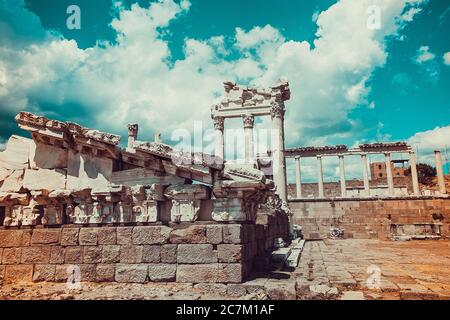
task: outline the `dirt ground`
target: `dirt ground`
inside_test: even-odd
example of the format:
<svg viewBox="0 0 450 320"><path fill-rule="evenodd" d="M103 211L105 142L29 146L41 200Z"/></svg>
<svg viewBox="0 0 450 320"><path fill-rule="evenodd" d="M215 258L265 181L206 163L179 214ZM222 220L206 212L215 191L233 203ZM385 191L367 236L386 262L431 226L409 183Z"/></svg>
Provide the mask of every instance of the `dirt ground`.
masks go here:
<svg viewBox="0 0 450 320"><path fill-rule="evenodd" d="M264 276L254 279L243 285L203 284L151 283L141 284L97 283L82 283L80 289L70 291L64 283L3 284L0 288L0 299L42 299L46 300L71 299L89 300L104 299L127 299L142 300L146 299L183 300L208 300L241 299L248 300L277 298L318 299L450 299L450 240L437 240L396 242L390 241L346 239L342 240L311 241L305 244L299 265L296 269L282 272L285 276L278 280L274 279L266 280ZM269 282L271 290L267 290Z"/></svg>

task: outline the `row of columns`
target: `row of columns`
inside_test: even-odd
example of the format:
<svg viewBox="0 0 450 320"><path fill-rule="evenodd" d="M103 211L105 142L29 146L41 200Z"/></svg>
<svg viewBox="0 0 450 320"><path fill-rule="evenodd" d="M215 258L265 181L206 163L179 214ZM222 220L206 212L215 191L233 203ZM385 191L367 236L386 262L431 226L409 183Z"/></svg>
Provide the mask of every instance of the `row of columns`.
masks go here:
<svg viewBox="0 0 450 320"><path fill-rule="evenodd" d="M418 177L415 156L414 152L410 151L409 154L409 158L413 188L413 195L420 195ZM370 196L370 186L367 154L360 154L362 168L364 188L364 192L366 196ZM394 196L394 183L391 162L391 153L387 152L383 154L385 155L388 190L389 195ZM338 155L339 161L340 187L342 197L347 197L346 186L344 155ZM317 160L318 195L322 199L324 196L324 184L323 179L322 156L318 155ZM296 179L296 192L297 198L302 198L301 181L301 173L300 156L295 157ZM444 186L441 190L441 193L445 193L445 189L443 173L440 173L438 168L438 178L439 184ZM440 160L440 166L437 159L436 161L437 166L442 172L442 160ZM440 157L440 153L436 152L436 158Z"/></svg>

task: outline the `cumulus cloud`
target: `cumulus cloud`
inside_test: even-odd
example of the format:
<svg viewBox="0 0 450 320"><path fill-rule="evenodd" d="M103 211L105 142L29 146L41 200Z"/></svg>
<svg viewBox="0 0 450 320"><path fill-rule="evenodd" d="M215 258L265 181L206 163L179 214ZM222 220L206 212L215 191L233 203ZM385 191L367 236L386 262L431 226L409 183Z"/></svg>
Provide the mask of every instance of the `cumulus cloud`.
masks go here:
<svg viewBox="0 0 450 320"><path fill-rule="evenodd" d="M426 131L417 133L408 139L408 143L412 145L414 149L418 151L418 157L420 162L425 162L434 165L434 150L439 150L443 153L450 145L450 125L447 126L437 127L431 130Z"/></svg>
<svg viewBox="0 0 450 320"><path fill-rule="evenodd" d="M417 54L415 58L416 63L421 64L428 61L435 59L435 54L433 54L430 50L429 46L422 46L417 50Z"/></svg>
<svg viewBox="0 0 450 320"><path fill-rule="evenodd" d="M134 4L128 9L117 3L115 7L117 15L110 24L117 34L116 43L99 43L92 48L80 49L75 41L64 39L59 35L46 30L40 25L39 19L25 8L23 0L2 3L0 10L3 16L19 17L18 23L12 18L1 22L2 42L0 46L0 115L13 114L21 110L28 110L61 119L67 119L112 132L124 134L127 122L139 122L143 138L150 139L154 132L162 132L166 141L175 129L184 128L192 130L194 120L203 121L204 127L212 127L208 106L223 92L222 81L229 80L261 86L271 86L280 78L289 78L293 98L287 103L286 136L288 146L334 144L347 137L358 139L365 126L349 117L349 113L361 105L374 106L376 102L368 103L367 97L370 92L369 81L374 69L384 65L387 55L384 39L394 34L418 12L421 0L342 0L315 16L317 27L316 38L312 44L306 41L288 41L279 30L270 25L254 27L248 30L237 27L231 44L227 44L222 35L203 40L186 38L184 44L184 57L175 61L172 57L168 43L162 36L169 29L171 21L188 12L191 5L189 1L160 0L145 7ZM367 28L367 6L376 5L382 9L380 29ZM230 50L235 50L238 54L232 58L228 57ZM400 18L412 6L417 9ZM268 121L264 120L259 126L268 126ZM20 21L30 21L25 26ZM13 41L17 36L20 41Z"/></svg>
<svg viewBox="0 0 450 320"><path fill-rule="evenodd" d="M430 51L429 46L421 46L417 51L416 55L414 58L415 63L421 67L425 74L427 78L431 83L436 84L440 77L440 68L439 64L436 60L436 55Z"/></svg>
<svg viewBox="0 0 450 320"><path fill-rule="evenodd" d="M450 52L446 52L443 56L443 61L445 65L449 66L450 64Z"/></svg>

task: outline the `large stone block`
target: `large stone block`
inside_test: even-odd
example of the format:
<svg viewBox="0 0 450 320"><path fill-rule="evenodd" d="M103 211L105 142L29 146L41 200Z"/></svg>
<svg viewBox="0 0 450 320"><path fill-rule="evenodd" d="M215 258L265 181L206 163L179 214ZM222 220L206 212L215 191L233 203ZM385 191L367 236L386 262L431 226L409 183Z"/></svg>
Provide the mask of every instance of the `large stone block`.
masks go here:
<svg viewBox="0 0 450 320"><path fill-rule="evenodd" d="M20 284L21 283L29 283L32 281L33 271L33 265L7 265L5 268L5 277L3 282L6 283Z"/></svg>
<svg viewBox="0 0 450 320"><path fill-rule="evenodd" d="M82 255L82 247L67 247L65 250L65 263L68 264L81 264L83 260Z"/></svg>
<svg viewBox="0 0 450 320"><path fill-rule="evenodd" d="M67 189L74 190L83 190L88 188L99 191L108 190L112 174L113 160L107 158L97 157L84 153L80 153L73 150L69 150L68 155L67 182Z"/></svg>
<svg viewBox="0 0 450 320"><path fill-rule="evenodd" d="M115 245L117 241L116 242L117 239L116 228L110 227L103 227L98 229L97 238L98 236L98 244L101 245Z"/></svg>
<svg viewBox="0 0 450 320"><path fill-rule="evenodd" d="M237 262L241 262L243 259L244 254L243 245L231 244L219 244L217 248L218 256L218 261L221 262L231 262L229 263Z"/></svg>
<svg viewBox="0 0 450 320"><path fill-rule="evenodd" d="M3 250L2 259L2 264L9 265L16 264L20 264L21 254L21 248L6 248Z"/></svg>
<svg viewBox="0 0 450 320"><path fill-rule="evenodd" d="M49 263L51 251L51 247L47 246L40 246L36 247L26 247L22 248L21 261L22 264L45 264Z"/></svg>
<svg viewBox="0 0 450 320"><path fill-rule="evenodd" d="M143 246L139 245L124 245L122 246L121 247L120 258L120 262L123 263L129 263L133 264L142 262L143 250Z"/></svg>
<svg viewBox="0 0 450 320"><path fill-rule="evenodd" d="M146 263L157 263L161 261L161 246L157 245L144 245L143 248L142 261Z"/></svg>
<svg viewBox="0 0 450 320"><path fill-rule="evenodd" d="M0 167L3 168L12 170L28 168L29 159L29 155L30 145L33 144L33 140L28 138L12 135L9 139L3 152L0 152Z"/></svg>
<svg viewBox="0 0 450 320"><path fill-rule="evenodd" d="M229 225L224 225L223 228L223 242L226 243L239 244L244 242L243 239L243 229L242 225L236 224L231 224Z"/></svg>
<svg viewBox="0 0 450 320"><path fill-rule="evenodd" d="M132 239L133 227L117 227L117 231L116 229L117 235L117 244L123 245L128 244L132 244Z"/></svg>
<svg viewBox="0 0 450 320"><path fill-rule="evenodd" d="M227 264L219 263L218 270L217 282L226 283L242 283L244 278L244 268L242 264L236 263L231 263Z"/></svg>
<svg viewBox="0 0 450 320"><path fill-rule="evenodd" d="M177 266L176 281L183 283L213 283L217 282L219 269L217 262L212 264L200 264L196 265L184 264L180 264Z"/></svg>
<svg viewBox="0 0 450 320"><path fill-rule="evenodd" d="M177 261L177 245L175 244L166 244L161 246L161 262L164 263L176 263Z"/></svg>
<svg viewBox="0 0 450 320"><path fill-rule="evenodd" d="M24 230L0 230L0 247L18 247L22 245L23 231Z"/></svg>
<svg viewBox="0 0 450 320"><path fill-rule="evenodd" d="M179 244L186 244L203 243L203 244L207 242L206 231L206 225L191 225L186 228L182 228L173 230L170 234L170 243Z"/></svg>
<svg viewBox="0 0 450 320"><path fill-rule="evenodd" d="M41 143L37 143L34 141L30 145L29 162L31 169L46 169L67 168L67 157L68 153L67 149L64 149L57 147Z"/></svg>
<svg viewBox="0 0 450 320"><path fill-rule="evenodd" d="M147 265L143 264L117 264L116 267L115 278L116 282L127 283L145 283L148 276L148 269Z"/></svg>
<svg viewBox="0 0 450 320"><path fill-rule="evenodd" d="M102 251L102 263L108 264L111 263L116 263L120 262L120 247L122 246L116 245L104 245Z"/></svg>
<svg viewBox="0 0 450 320"><path fill-rule="evenodd" d="M33 277L33 281L36 282L43 282L41 281L47 282L51 282L55 281L56 266L54 265L49 264L46 264L42 265L35 265L34 270Z"/></svg>
<svg viewBox="0 0 450 320"><path fill-rule="evenodd" d="M177 264L149 264L148 267L148 274L151 281L159 282L159 281L163 282L167 282L174 281L176 277Z"/></svg>
<svg viewBox="0 0 450 320"><path fill-rule="evenodd" d="M78 228L64 228L62 229L61 238L61 245L64 246L75 246L79 244L78 240L79 232L80 229Z"/></svg>
<svg viewBox="0 0 450 320"><path fill-rule="evenodd" d="M115 265L113 264L98 264L96 268L96 281L99 282L113 282L115 279Z"/></svg>
<svg viewBox="0 0 450 320"><path fill-rule="evenodd" d="M222 243L223 239L223 236L222 225L207 225L206 227L206 231L207 243L216 244L218 244Z"/></svg>
<svg viewBox="0 0 450 320"><path fill-rule="evenodd" d="M38 190L45 190L50 192L56 190L61 190L65 189L66 185L66 171L63 169L54 169L56 170L48 169L39 169L35 170L31 169L26 169L24 174L23 187L31 191Z"/></svg>
<svg viewBox="0 0 450 320"><path fill-rule="evenodd" d="M81 281L86 282L92 282L96 281L97 272L96 271L96 264L81 264L80 266L79 264L80 270Z"/></svg>
<svg viewBox="0 0 450 320"><path fill-rule="evenodd" d="M63 264L64 262L64 258L65 250L63 247L57 246L52 246L51 249L50 258L49 263L54 264Z"/></svg>
<svg viewBox="0 0 450 320"><path fill-rule="evenodd" d="M60 242L61 230L60 228L56 228L54 229L34 229L32 235L31 239L31 243L32 245L39 244L59 244Z"/></svg>
<svg viewBox="0 0 450 320"><path fill-rule="evenodd" d="M79 241L80 245L97 245L98 241L97 234L98 228L81 228L79 234Z"/></svg>
<svg viewBox="0 0 450 320"><path fill-rule="evenodd" d="M95 263L100 263L102 260L102 247L96 246L85 246L87 247L83 247L83 262L88 264Z"/></svg>
<svg viewBox="0 0 450 320"><path fill-rule="evenodd" d="M213 250L213 245L209 244L179 244L177 250L177 263L194 264L213 263L217 262L217 252Z"/></svg>
<svg viewBox="0 0 450 320"><path fill-rule="evenodd" d="M138 226L133 228L132 239L133 244L162 244L166 243L169 239L169 234L172 229L166 226Z"/></svg>

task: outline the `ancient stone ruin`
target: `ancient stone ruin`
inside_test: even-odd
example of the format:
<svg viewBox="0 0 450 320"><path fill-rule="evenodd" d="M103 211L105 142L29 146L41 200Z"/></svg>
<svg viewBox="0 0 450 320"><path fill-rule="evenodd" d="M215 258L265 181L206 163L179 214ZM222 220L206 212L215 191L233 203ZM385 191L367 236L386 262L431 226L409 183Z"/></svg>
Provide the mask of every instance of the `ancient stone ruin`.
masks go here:
<svg viewBox="0 0 450 320"><path fill-rule="evenodd" d="M248 109L259 115L272 115L274 124L282 135L284 103L289 97L289 87L286 81L268 90L242 89L230 83L225 83L226 93L222 104L213 108L213 118L219 141L216 156L199 153L188 153L177 150L157 139L153 142L138 140L138 124L128 124L128 140L126 148L120 148L120 136L83 127L75 123L58 121L26 112L19 113L16 118L19 127L31 133L31 139L12 135L0 157L0 275L7 281L65 281L77 268L83 281L145 282L150 281L203 282L238 283L243 281L262 258L269 252L278 238L289 239L289 218L286 200L285 173L281 169L276 181L283 182L281 186L266 178L255 162L245 165L223 161L223 118L244 115L245 128L250 128ZM282 145L277 150L278 158L284 160ZM277 139L283 144L284 138Z"/></svg>

